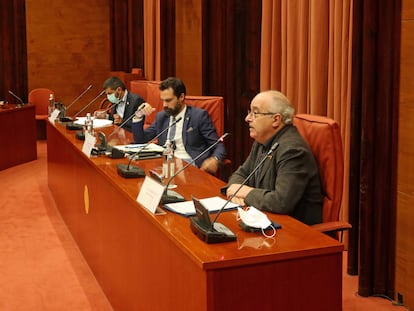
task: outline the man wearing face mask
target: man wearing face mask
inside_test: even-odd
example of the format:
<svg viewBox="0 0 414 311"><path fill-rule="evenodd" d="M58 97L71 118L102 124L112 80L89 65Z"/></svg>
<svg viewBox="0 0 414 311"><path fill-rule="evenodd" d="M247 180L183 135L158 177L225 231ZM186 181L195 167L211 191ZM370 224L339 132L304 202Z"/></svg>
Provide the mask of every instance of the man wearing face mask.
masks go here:
<svg viewBox="0 0 414 311"><path fill-rule="evenodd" d="M179 78L171 77L161 82L160 87L160 97L163 103L164 110L157 113L155 121L146 129L143 128L145 115L149 115L155 110L149 103L145 103L145 107L136 114L131 125L135 143L145 143L152 140L153 138L165 129L179 117L183 118L162 135L158 139L158 144L164 145L168 139L173 142L176 157L189 161L200 155L206 149L217 141L219 137L211 119L207 111L196 107L185 105L186 88L183 82ZM213 174L217 172L220 162L225 158L226 154L224 143L220 142L206 154L198 159L195 164L203 170Z"/></svg>
<svg viewBox="0 0 414 311"><path fill-rule="evenodd" d="M132 93L127 90L125 85L123 81L117 77L110 77L104 82L103 87L105 91L108 100L112 103L111 113L107 115L106 111L102 112L98 111L95 113L95 117L100 118L108 118L114 121L114 124L118 125L128 119L130 120L123 125L123 127L131 132L131 125L132 121L131 119L137 109L144 101L141 97L136 94Z"/></svg>
<svg viewBox="0 0 414 311"><path fill-rule="evenodd" d="M256 95L252 101L245 120L249 127L250 137L255 140L248 158L233 174L228 180L227 197L233 197L232 201L244 206L252 206L260 210L283 214L288 214L304 223L311 225L322 222L322 202L321 185L316 161L309 147L293 124L294 109L287 98L282 93L275 91L265 91ZM263 158L267 157L257 171L253 174L245 185L240 186ZM278 146L269 156L266 156L272 146Z"/></svg>

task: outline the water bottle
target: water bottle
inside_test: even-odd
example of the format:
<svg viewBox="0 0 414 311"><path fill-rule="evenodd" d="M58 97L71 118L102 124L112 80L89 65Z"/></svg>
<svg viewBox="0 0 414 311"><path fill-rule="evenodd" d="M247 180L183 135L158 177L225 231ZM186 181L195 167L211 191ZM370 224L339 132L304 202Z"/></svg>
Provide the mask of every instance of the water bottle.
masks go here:
<svg viewBox="0 0 414 311"><path fill-rule="evenodd" d="M175 169L174 154L174 150L172 142L168 139L167 141L164 148L163 155L163 174L164 178L168 178L174 175Z"/></svg>
<svg viewBox="0 0 414 311"><path fill-rule="evenodd" d="M93 121L91 115L91 113L87 113L86 115L86 119L85 124L86 130L89 134L93 135Z"/></svg>
<svg viewBox="0 0 414 311"><path fill-rule="evenodd" d="M53 112L55 108L55 104L54 95L52 94L50 94L49 97L48 114L49 118Z"/></svg>

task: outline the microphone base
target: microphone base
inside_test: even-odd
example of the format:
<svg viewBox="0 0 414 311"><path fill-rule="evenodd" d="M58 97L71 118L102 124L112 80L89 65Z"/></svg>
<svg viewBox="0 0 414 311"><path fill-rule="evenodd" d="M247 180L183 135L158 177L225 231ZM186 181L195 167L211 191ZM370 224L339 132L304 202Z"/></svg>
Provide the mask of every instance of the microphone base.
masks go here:
<svg viewBox="0 0 414 311"><path fill-rule="evenodd" d="M108 148L109 146L107 148L108 153L108 157L114 159L123 158L125 157L125 153L122 151L114 147L112 147Z"/></svg>
<svg viewBox="0 0 414 311"><path fill-rule="evenodd" d="M66 127L66 129L71 130L82 130L83 128L83 126L78 124L72 123L71 124L67 124Z"/></svg>
<svg viewBox="0 0 414 311"><path fill-rule="evenodd" d="M85 134L84 131L77 131L76 134L76 138L79 140L83 140L84 142L85 138Z"/></svg>
<svg viewBox="0 0 414 311"><path fill-rule="evenodd" d="M145 171L139 167L126 164L117 164L117 173L121 176L125 178L141 178L146 176Z"/></svg>
<svg viewBox="0 0 414 311"><path fill-rule="evenodd" d="M73 119L69 117L60 117L59 120L59 122L64 123L73 123Z"/></svg>
<svg viewBox="0 0 414 311"><path fill-rule="evenodd" d="M236 235L229 229L221 223L215 223L215 229L213 232L210 227L206 228L205 226L201 225L197 217L190 217L190 227L194 234L196 234L199 239L209 244L218 243L229 242L237 240Z"/></svg>
<svg viewBox="0 0 414 311"><path fill-rule="evenodd" d="M175 203L180 202L184 202L185 200L185 198L183 196L176 192L171 190L166 190L163 194L161 199L161 203L164 204Z"/></svg>

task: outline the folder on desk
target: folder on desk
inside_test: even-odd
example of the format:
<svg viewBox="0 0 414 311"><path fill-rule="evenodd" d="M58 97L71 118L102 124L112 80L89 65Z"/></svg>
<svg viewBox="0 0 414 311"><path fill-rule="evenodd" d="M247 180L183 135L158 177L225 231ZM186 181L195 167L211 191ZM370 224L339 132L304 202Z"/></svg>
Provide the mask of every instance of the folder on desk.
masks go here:
<svg viewBox="0 0 414 311"><path fill-rule="evenodd" d="M175 203L170 203L163 205L166 209L173 212L187 217L190 216L194 216L196 213L193 200ZM216 197L211 197L199 200L210 213L218 212L226 203L227 201L221 197L215 196ZM241 206L232 202L228 202L226 206L225 206L224 210L231 210Z"/></svg>

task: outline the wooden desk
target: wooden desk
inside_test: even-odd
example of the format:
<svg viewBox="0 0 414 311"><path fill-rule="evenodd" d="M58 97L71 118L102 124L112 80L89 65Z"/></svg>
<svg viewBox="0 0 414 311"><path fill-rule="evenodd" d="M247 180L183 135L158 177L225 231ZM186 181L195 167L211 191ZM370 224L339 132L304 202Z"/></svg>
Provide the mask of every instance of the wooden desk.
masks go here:
<svg viewBox="0 0 414 311"><path fill-rule="evenodd" d="M59 210L86 260L115 310L207 310L211 311L246 310L342 310L342 244L316 231L288 216L269 215L283 226L275 238L266 239L260 234L242 232L237 225L235 211L224 212L218 219L237 234L239 241L220 244L205 244L191 232L188 218L169 212L165 215L154 216L135 201L143 179L124 179L117 175L115 163L127 163L128 159L114 160L106 157L88 158L81 152L82 142L76 140L74 132L67 131L63 126L47 124L49 185ZM192 194L200 198L217 195L224 182L191 166L174 179L174 183L178 185L177 191L189 199ZM161 159L134 162L146 171L157 166L161 166ZM176 166L182 162L177 160Z"/></svg>
<svg viewBox="0 0 414 311"><path fill-rule="evenodd" d="M2 146L0 154L0 170L6 169L10 167L37 159L36 131L35 116L35 107L32 105L26 105L20 108L16 108L16 105L11 104L7 104L4 108L0 108L0 142Z"/></svg>

